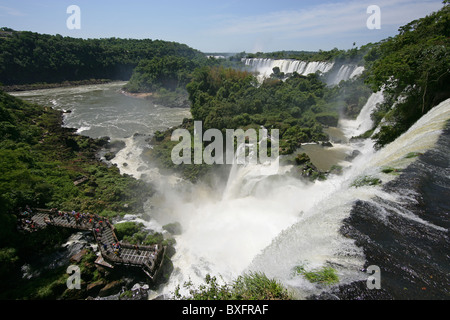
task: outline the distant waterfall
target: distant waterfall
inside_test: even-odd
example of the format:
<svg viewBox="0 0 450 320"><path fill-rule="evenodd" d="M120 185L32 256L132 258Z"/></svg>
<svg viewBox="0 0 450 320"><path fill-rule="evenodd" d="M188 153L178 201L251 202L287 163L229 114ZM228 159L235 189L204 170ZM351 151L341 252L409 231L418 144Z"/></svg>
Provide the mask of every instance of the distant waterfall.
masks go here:
<svg viewBox="0 0 450 320"><path fill-rule="evenodd" d="M338 71L334 71L334 70L327 75L327 81L326 81L328 85L336 85L340 83L340 82L344 80L345 81L351 79L358 76L364 71L364 67L350 64L345 64L339 67L339 69L335 68Z"/></svg>
<svg viewBox="0 0 450 320"><path fill-rule="evenodd" d="M291 74L295 72L302 75L307 75L311 73L315 73L318 71L325 75L327 84L330 85L340 84L338 83L343 80L348 80L358 76L364 71L364 67L351 64L346 64L338 66L334 62L320 61L307 62L293 59L281 59L259 58L245 58L241 60L249 67L251 71L258 73L258 79L261 81L269 77L273 72L273 68L278 67L283 74Z"/></svg>
<svg viewBox="0 0 450 320"><path fill-rule="evenodd" d="M368 99L366 103L361 110L359 115L355 120L343 119L341 118L338 123L346 135L350 138L354 136L358 136L364 133L368 130L372 129L373 125L373 120L371 119L371 115L374 109L378 104L383 102L384 98L383 95L383 91L379 91L372 94Z"/></svg>
<svg viewBox="0 0 450 320"><path fill-rule="evenodd" d="M295 72L302 75L305 75L319 71L320 72L325 73L329 71L333 68L334 63L330 62L314 61L316 62L307 62L298 60L288 59L280 59L258 58L247 58L242 60L246 66L249 66L251 70L259 73L259 79L263 79L269 77L273 72L273 68L278 67L282 73L289 74Z"/></svg>

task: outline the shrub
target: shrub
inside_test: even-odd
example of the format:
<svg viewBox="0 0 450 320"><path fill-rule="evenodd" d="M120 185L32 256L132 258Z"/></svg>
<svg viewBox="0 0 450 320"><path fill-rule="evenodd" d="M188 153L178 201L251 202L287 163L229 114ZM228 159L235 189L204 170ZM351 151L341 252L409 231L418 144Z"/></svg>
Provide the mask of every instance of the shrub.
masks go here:
<svg viewBox="0 0 450 320"><path fill-rule="evenodd" d="M329 285L335 284L339 282L339 279L335 269L328 267L324 266L319 270L306 271L304 267L305 266L298 266L294 268L295 273L302 275L310 282L313 283L318 283L322 284Z"/></svg>
<svg viewBox="0 0 450 320"><path fill-rule="evenodd" d="M128 236L130 237L134 235L135 233L139 232L140 228L143 225L133 222L123 222L114 225L115 229L116 236L117 236L119 240L124 239L124 237Z"/></svg>
<svg viewBox="0 0 450 320"><path fill-rule="evenodd" d="M290 300L292 298L288 291L281 283L274 279L269 279L265 274L256 272L257 273L251 273L240 276L230 284L225 283L219 284L216 277L213 277L208 274L205 278L205 284L201 284L197 288L193 286L191 282L186 282L183 286L189 290L190 296L188 297L183 296L179 293L180 287L178 286L174 294L174 299L193 300Z"/></svg>
<svg viewBox="0 0 450 320"><path fill-rule="evenodd" d="M367 176L363 176L358 178L351 184L351 186L356 188L364 186L373 186L378 185L382 183L382 181L378 178Z"/></svg>

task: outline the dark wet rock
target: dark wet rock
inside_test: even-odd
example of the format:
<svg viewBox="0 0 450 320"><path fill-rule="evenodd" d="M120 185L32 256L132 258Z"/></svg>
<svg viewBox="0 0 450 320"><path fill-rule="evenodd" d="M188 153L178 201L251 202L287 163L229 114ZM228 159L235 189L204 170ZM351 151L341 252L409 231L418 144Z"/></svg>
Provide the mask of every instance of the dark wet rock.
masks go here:
<svg viewBox="0 0 450 320"><path fill-rule="evenodd" d="M344 220L340 232L345 236L355 240L355 244L363 249L366 260L364 268L374 265L380 267L380 289L368 289L365 281L356 282L338 287L327 293L311 297L311 299L328 299L335 296L341 299L418 299L422 300L447 299L450 295L450 267L448 263L448 254L450 247L450 241L448 237L450 198L450 169L448 165L450 158L450 122L434 148L419 156L416 161L403 170L400 176L384 185L382 190L400 199L394 200L376 197L370 200L359 200L354 203L349 217Z"/></svg>
<svg viewBox="0 0 450 320"><path fill-rule="evenodd" d="M86 288L86 293L91 296L95 296L98 295L99 291L105 286L105 282L103 281L96 281L98 282L89 283Z"/></svg>
<svg viewBox="0 0 450 320"><path fill-rule="evenodd" d="M353 150L351 154L346 156L345 160L347 161L351 161L355 159L355 158L361 154L361 152L357 150Z"/></svg>
<svg viewBox="0 0 450 320"><path fill-rule="evenodd" d="M122 287L122 282L118 280L116 281L114 281L110 282L103 287L99 292L99 296L102 297L104 297L112 295L120 291Z"/></svg>
<svg viewBox="0 0 450 320"><path fill-rule="evenodd" d="M88 250L87 249L83 249L71 257L70 260L73 263L79 263L82 259L88 252Z"/></svg>

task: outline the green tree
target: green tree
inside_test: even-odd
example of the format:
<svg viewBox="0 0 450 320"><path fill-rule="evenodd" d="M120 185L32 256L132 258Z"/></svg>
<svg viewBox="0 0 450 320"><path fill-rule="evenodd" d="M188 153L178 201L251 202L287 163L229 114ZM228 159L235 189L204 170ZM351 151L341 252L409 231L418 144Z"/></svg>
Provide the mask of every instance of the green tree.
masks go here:
<svg viewBox="0 0 450 320"><path fill-rule="evenodd" d="M383 87L387 102L398 101L393 107L382 106L376 111L380 119L380 110L385 110L383 114L386 122L375 136L378 148L392 141L406 130L425 113L442 101L450 97L448 86L450 78L450 8L447 2L444 2L444 8L421 19L415 20L400 28L398 35L381 42L378 46L373 48L366 56L368 70L367 81L375 92Z"/></svg>

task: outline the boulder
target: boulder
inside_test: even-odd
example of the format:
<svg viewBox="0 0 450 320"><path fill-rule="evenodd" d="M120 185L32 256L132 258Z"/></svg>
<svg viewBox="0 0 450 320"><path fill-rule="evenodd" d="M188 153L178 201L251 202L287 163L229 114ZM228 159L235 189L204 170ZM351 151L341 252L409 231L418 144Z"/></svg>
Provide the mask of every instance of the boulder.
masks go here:
<svg viewBox="0 0 450 320"><path fill-rule="evenodd" d="M295 159L296 164L299 165L311 162L310 157L305 153L301 153L303 154L298 154Z"/></svg>
<svg viewBox="0 0 450 320"><path fill-rule="evenodd" d="M347 161L351 161L357 157L357 156L361 154L361 152L357 150L353 150L351 154L351 155L346 156L345 160Z"/></svg>
<svg viewBox="0 0 450 320"><path fill-rule="evenodd" d="M105 282L103 281L95 281L97 282L89 283L86 288L87 294L91 295L95 295L94 296L98 294L100 290L105 284Z"/></svg>
<svg viewBox="0 0 450 320"><path fill-rule="evenodd" d="M79 263L82 259L88 252L87 249L83 249L71 257L70 260L73 263Z"/></svg>
<svg viewBox="0 0 450 320"><path fill-rule="evenodd" d="M111 296L109 295L117 294L121 289L122 285L121 281L112 281L104 286L99 292L99 296L102 297Z"/></svg>

